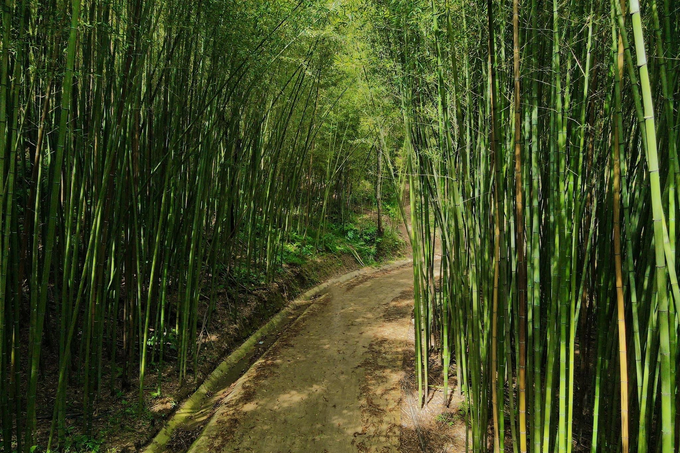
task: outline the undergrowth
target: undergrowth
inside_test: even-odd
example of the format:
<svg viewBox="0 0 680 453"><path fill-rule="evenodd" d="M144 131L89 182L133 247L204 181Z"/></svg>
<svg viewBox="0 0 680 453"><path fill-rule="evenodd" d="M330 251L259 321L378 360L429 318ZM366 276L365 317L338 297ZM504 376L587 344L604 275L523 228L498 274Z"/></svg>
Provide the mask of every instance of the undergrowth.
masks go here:
<svg viewBox="0 0 680 453"><path fill-rule="evenodd" d="M393 227L385 225L383 234L379 235L375 220L366 215L358 215L350 222L342 224L329 224L322 235L308 233L304 235L292 234L282 249L282 263L286 265L303 265L306 261L328 253L333 254L344 253L353 255L361 265L374 265L389 257L394 256L404 247L405 243Z"/></svg>

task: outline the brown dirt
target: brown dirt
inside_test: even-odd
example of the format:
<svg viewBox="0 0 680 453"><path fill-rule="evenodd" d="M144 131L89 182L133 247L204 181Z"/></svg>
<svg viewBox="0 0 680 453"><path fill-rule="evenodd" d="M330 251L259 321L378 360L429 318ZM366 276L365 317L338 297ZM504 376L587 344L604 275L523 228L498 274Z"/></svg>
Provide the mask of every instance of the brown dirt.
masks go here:
<svg viewBox="0 0 680 453"><path fill-rule="evenodd" d="M414 355L413 333L409 336L411 342L407 359L409 369L401 383L403 395L402 404L402 427L400 441L400 452L445 453L454 453L465 452L466 432L465 426L464 397L459 393L456 383L454 366L450 368L448 407L444 405L443 390L443 381L440 362L436 354L431 354L429 363L430 371L430 390L427 400L427 405L421 408L418 399L417 380L413 369Z"/></svg>
<svg viewBox="0 0 680 453"><path fill-rule="evenodd" d="M466 402L457 384L455 363L451 364L449 371L449 386L448 395L445 402L443 390L443 378L441 358L438 352L434 349L429 352L428 366L429 374L429 390L424 406L419 401L417 380L414 367L415 357L415 345L413 319L411 319L411 327L408 333L408 346L404 359L404 376L401 381L402 399L402 411L400 445L399 451L406 453L459 453L466 452L466 433L465 412ZM409 298L412 304L413 294L411 289L410 294L406 292L401 294L401 298ZM435 268L439 265L440 255L437 254ZM435 288L440 285L439 279L435 279Z"/></svg>
<svg viewBox="0 0 680 453"><path fill-rule="evenodd" d="M325 297L312 306L230 390L189 452L406 452L465 452L465 429L462 397L455 392L455 368L452 372L449 408L442 405L440 368L435 353L431 358L432 379L428 405L422 409L418 406L413 365L413 333L412 318L413 302L412 270L409 266L359 277L343 284L332 286Z"/></svg>
<svg viewBox="0 0 680 453"><path fill-rule="evenodd" d="M327 296L313 306L235 385L190 451L233 452L389 452L400 450L402 383L404 376L404 358L410 347L408 339L413 299L403 296L412 287L412 269L408 266L391 271L374 273L371 278L361 278L330 288Z"/></svg>

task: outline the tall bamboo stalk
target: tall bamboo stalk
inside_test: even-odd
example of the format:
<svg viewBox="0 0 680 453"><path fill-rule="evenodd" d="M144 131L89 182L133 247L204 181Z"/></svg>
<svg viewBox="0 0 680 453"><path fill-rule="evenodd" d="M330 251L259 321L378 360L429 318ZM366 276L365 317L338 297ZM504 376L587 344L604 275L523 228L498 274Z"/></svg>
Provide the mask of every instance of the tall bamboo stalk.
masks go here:
<svg viewBox="0 0 680 453"><path fill-rule="evenodd" d="M663 245L663 233L665 218L661 198L661 189L654 108L644 38L640 13L640 6L638 0L631 0L629 7L633 29L638 68L639 68L647 138L646 154L651 188L651 199L653 215L657 291L659 299L660 363L661 396L662 452L669 453L673 451L674 439L674 416L671 411L672 406L670 336L669 302L667 291L666 261Z"/></svg>
<svg viewBox="0 0 680 453"><path fill-rule="evenodd" d="M621 424L621 440L623 453L628 453L629 449L628 371L627 360L628 359L624 297L622 268L621 233L621 168L620 159L622 144L621 132L622 134L621 101L622 84L624 69L624 54L623 41L619 33L618 40L618 49L615 72L615 102L613 132L613 181L614 251L615 265L619 345ZM625 9L625 0L622 0L622 9Z"/></svg>

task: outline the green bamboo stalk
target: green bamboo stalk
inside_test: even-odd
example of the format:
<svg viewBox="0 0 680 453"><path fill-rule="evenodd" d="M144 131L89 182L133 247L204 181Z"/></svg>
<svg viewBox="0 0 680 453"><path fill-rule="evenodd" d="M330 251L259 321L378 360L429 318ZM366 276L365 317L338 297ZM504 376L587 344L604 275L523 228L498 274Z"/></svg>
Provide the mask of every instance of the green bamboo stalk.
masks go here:
<svg viewBox="0 0 680 453"><path fill-rule="evenodd" d="M513 0L513 39L514 83L514 110L515 116L514 123L515 175L516 189L515 198L516 216L515 220L517 225L516 231L517 237L516 247L518 256L517 263L518 268L519 340L519 374L518 378L519 394L519 420L520 452L527 453L527 438L526 367L527 354L526 349L526 321L527 271L525 259L524 240L524 215L522 169L521 120L520 77L519 11L519 0Z"/></svg>
<svg viewBox="0 0 680 453"><path fill-rule="evenodd" d="M47 301L48 286L54 246L60 183L70 109L71 94L76 51L76 42L80 17L80 0L72 0L71 23L67 51L66 71L63 82L59 134L53 168L53 175L51 184L47 231L45 241L45 248L40 288L39 302L36 320L30 344L30 370L26 408L26 429L25 448L30 448L33 444L33 433L36 421L36 396L43 326Z"/></svg>
<svg viewBox="0 0 680 453"><path fill-rule="evenodd" d="M620 380L621 445L623 453L629 453L629 422L627 344L623 281L621 250L621 169L620 158L622 146L621 132L622 134L621 101L622 83L624 70L623 47L623 41L619 34L618 41L618 49L615 69L615 101L613 133L613 198L614 250L616 281L618 325Z"/></svg>
<svg viewBox="0 0 680 453"><path fill-rule="evenodd" d="M494 431L494 440L493 444L494 452L498 453L501 448L500 418L499 401L502 401L501 391L503 379L498 372L498 324L499 290L501 277L500 273L502 225L501 218L500 191L499 192L501 162L498 135L498 125L496 107L496 67L493 14L493 1L487 0L489 38L488 44L489 101L491 118L490 123L490 147L491 159L495 173L494 190L493 196L494 202L494 265L492 319L492 332L491 336L492 348L491 366L492 394L492 412Z"/></svg>
<svg viewBox="0 0 680 453"><path fill-rule="evenodd" d="M645 125L647 136L647 157L649 174L652 193L651 198L653 212L657 291L659 298L659 323L661 370L660 377L661 383L662 453L669 453L673 451L674 437L674 416L671 412L672 403L671 386L670 327L669 306L666 284L666 266L665 253L663 247L663 222L664 214L661 199L661 191L654 110L646 53L644 37L642 27L639 1L631 0L629 7L633 28L637 63L639 70L645 117Z"/></svg>

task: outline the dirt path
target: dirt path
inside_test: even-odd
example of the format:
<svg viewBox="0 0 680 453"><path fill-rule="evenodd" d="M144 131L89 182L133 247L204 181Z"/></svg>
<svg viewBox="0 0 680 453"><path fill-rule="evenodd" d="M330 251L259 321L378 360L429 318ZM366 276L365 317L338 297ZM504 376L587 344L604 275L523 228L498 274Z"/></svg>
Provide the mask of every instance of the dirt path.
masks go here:
<svg viewBox="0 0 680 453"><path fill-rule="evenodd" d="M231 392L223 399L203 432L191 448L191 452L378 452L399 450L401 414L401 382L404 377L403 360L410 346L409 337L412 306L412 269L407 265L394 270L379 272L330 287L327 294L317 301L234 386Z"/></svg>

